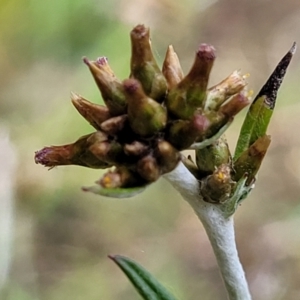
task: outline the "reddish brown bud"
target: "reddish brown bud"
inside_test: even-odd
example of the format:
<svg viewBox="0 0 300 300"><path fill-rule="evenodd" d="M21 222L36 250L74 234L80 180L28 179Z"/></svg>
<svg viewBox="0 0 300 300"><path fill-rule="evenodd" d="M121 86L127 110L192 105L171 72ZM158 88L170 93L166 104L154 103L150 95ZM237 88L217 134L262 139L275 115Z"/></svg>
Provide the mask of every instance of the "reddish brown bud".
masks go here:
<svg viewBox="0 0 300 300"><path fill-rule="evenodd" d="M229 199L232 191L232 188L234 184L230 176L230 172L231 170L229 166L225 164L223 164L216 169L213 174L206 177L201 183L200 188L200 192L203 197L204 201L212 203L222 203Z"/></svg>
<svg viewBox="0 0 300 300"><path fill-rule="evenodd" d="M71 93L71 100L73 104L79 113L96 129L100 129L101 125L101 123L105 121L111 117L111 116L107 107L100 105L92 103L85 99L81 96L77 94L73 93Z"/></svg>
<svg viewBox="0 0 300 300"><path fill-rule="evenodd" d="M207 110L215 110L221 105L230 97L237 93L241 92L247 84L246 79L249 75L242 75L239 71L235 71L218 84L208 89L207 98L205 108Z"/></svg>
<svg viewBox="0 0 300 300"><path fill-rule="evenodd" d="M86 58L83 58L83 60L90 70L100 91L104 101L108 108L110 113L113 115L120 115L126 112L127 105L124 94L122 84L117 78L112 71L108 64L107 58L102 57L95 61L90 61Z"/></svg>
<svg viewBox="0 0 300 300"><path fill-rule="evenodd" d="M90 145L98 141L103 141L107 136L99 132L84 136L77 140L75 143L66 145L58 146L54 146L46 147L39 151L35 152L35 162L51 168L56 166L65 165L78 165L93 168L106 168L110 166L110 164L98 158L92 154L89 150Z"/></svg>
<svg viewBox="0 0 300 300"><path fill-rule="evenodd" d="M219 112L220 112L225 115L229 118L234 116L237 114L244 108L248 105L249 105L250 101L247 96L243 93L240 93L234 96L226 103L220 107Z"/></svg>
<svg viewBox="0 0 300 300"><path fill-rule="evenodd" d="M119 167L106 173L97 183L101 185L104 188L117 188L134 187L143 185L145 182L143 179L136 174L126 168L122 167Z"/></svg>
<svg viewBox="0 0 300 300"><path fill-rule="evenodd" d="M147 155L140 159L137 164L137 170L138 174L148 182L153 182L157 180L159 178L160 174L160 170L156 160L152 155Z"/></svg>
<svg viewBox="0 0 300 300"><path fill-rule="evenodd" d="M149 151L149 146L148 148L145 144L138 141L135 141L130 144L125 144L124 147L124 151L126 155L131 156L140 156L144 154L148 151Z"/></svg>
<svg viewBox="0 0 300 300"><path fill-rule="evenodd" d="M124 153L123 148L121 144L115 141L103 141L105 142L96 143L90 146L89 150L93 155L101 160L113 165L121 165L126 163L126 157Z"/></svg>
<svg viewBox="0 0 300 300"><path fill-rule="evenodd" d="M161 173L162 174L164 174L172 171L176 167L180 160L180 153L171 144L166 141L162 140L158 142L157 147L157 148L154 153L158 163Z"/></svg>
<svg viewBox="0 0 300 300"><path fill-rule="evenodd" d="M110 135L114 135L121 131L123 129L128 118L127 115L120 115L122 116L113 117L107 120L101 124L101 130Z"/></svg>

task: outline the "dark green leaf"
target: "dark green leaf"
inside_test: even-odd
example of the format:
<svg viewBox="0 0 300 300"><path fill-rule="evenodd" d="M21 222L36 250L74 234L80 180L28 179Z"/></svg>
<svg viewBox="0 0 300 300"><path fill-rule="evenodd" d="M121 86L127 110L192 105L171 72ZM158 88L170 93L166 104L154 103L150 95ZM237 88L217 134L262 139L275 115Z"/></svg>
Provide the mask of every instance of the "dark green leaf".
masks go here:
<svg viewBox="0 0 300 300"><path fill-rule="evenodd" d="M134 286L137 291L142 297L143 299L148 300L176 300L176 298L167 291L164 286L161 285L152 274L151 274L136 262L128 258L118 255L113 256L109 256L121 269L125 274Z"/></svg>

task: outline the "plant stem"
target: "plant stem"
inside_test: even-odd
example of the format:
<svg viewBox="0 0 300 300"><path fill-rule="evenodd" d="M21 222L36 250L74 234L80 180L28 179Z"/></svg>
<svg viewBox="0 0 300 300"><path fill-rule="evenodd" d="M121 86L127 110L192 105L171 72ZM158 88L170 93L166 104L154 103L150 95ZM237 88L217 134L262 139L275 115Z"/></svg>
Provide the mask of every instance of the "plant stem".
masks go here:
<svg viewBox="0 0 300 300"><path fill-rule="evenodd" d="M235 241L234 224L233 216L228 218L217 204L211 204L203 201L199 193L199 182L188 170L181 162L176 169L164 176L192 207L205 228L218 263L218 265L228 293L228 299L233 300L251 300L251 296L249 290L244 271L239 259Z"/></svg>

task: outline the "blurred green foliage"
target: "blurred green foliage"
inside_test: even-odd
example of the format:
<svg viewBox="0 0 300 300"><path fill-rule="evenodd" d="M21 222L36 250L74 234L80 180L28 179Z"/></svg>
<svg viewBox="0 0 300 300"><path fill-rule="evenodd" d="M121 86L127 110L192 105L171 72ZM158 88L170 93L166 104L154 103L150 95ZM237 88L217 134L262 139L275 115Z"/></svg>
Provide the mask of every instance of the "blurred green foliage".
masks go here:
<svg viewBox="0 0 300 300"><path fill-rule="evenodd" d="M107 258L107 254L123 254L137 260L161 281L178 299L197 299L200 294L206 299L224 299L224 290L212 252L202 227L192 212L163 179L149 188L145 193L130 200L120 199L113 200L82 193L80 186L90 184L100 176L98 171L72 167L47 170L33 163L33 152L47 145L72 142L80 135L91 132L92 128L76 113L68 99L71 89L96 102L101 102L100 95L87 69L80 61L83 55L93 59L99 56L107 56L112 67L121 79L128 77L130 56L129 32L134 25L143 23L151 27L154 51L161 62L168 44L172 43L180 58L186 73L193 60L194 53L199 43L208 42L216 47L218 56L211 79L212 86L237 68L250 73L249 88L258 91L282 56L300 35L300 10L297 0L253 1L226 0L197 2L190 0L185 2L165 0L134 1L130 0L75 1L1 0L0 5L0 125L8 127L18 152L18 171L15 177L14 241L10 251L12 258L8 278L0 293L0 298L5 300L47 299L86 299L125 300L137 297L128 282ZM271 126L272 144L261 171L254 192L238 211L236 217L237 243L254 298L259 299L299 299L300 255L299 214L294 213L300 209L300 178L299 157L300 139L296 129L299 125L299 52L295 57L283 84ZM237 119L227 135L233 147L242 119Z"/></svg>

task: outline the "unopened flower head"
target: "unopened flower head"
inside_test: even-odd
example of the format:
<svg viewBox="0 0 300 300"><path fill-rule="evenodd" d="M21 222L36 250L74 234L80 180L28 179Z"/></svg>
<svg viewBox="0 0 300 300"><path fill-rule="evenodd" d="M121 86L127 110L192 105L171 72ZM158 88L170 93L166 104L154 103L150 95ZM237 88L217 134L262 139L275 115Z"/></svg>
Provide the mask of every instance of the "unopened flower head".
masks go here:
<svg viewBox="0 0 300 300"><path fill-rule="evenodd" d="M143 25L138 25L131 32L131 48L130 77L124 80L118 79L109 65L106 57L101 57L95 60L83 59L97 84L105 105L96 104L73 92L70 99L78 112L92 125L96 131L80 138L73 143L61 146L50 146L35 152L35 162L51 168L57 166L70 164L102 169L111 168L97 183L101 190L143 187L157 180L164 174L172 171L181 160L191 172L201 183L201 191L206 201L217 203L225 202L234 191L235 183L246 175L250 183L258 170L270 142L269 137L264 132L257 130L245 140L237 148L236 157L232 158L225 138L223 134L238 113L250 103L250 95L246 90L246 77L237 70L218 84L209 88L209 76L217 55L213 45L201 44L196 52L194 62L189 72L184 76L177 54L172 46L168 47L162 69L158 65L153 54L150 41L150 30ZM268 85L269 89L263 89L254 101L256 106L274 101L274 90L271 98L265 95L273 86L275 81L271 78ZM185 158L179 151L191 148L196 150L196 164L189 158ZM290 54L281 65L286 68ZM244 130L248 131L249 127L246 123ZM95 191L94 187L84 189ZM274 76L283 73L278 71ZM260 109L253 108L254 112Z"/></svg>

